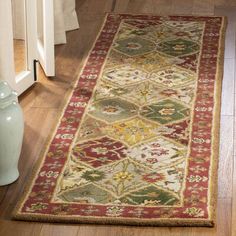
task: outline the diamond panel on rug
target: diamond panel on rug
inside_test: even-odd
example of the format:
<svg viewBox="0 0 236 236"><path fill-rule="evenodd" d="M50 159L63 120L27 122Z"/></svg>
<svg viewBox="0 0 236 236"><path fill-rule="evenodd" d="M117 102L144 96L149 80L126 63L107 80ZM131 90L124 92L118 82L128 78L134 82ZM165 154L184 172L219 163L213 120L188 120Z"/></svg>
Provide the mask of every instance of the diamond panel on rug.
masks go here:
<svg viewBox="0 0 236 236"><path fill-rule="evenodd" d="M177 16L161 16L118 14L108 14L102 28L88 57L83 69L65 106L54 132L48 142L28 186L14 213L14 219L50 222L119 224L173 226L213 226L215 218L219 134L220 101L225 27L225 17Z"/></svg>

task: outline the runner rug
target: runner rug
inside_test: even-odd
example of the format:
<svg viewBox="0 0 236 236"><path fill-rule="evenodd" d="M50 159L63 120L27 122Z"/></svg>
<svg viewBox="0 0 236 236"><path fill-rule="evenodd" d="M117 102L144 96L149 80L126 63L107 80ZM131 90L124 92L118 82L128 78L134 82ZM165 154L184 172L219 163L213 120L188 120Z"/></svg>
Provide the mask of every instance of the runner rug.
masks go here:
<svg viewBox="0 0 236 236"><path fill-rule="evenodd" d="M225 17L173 16L162 16L119 14L108 14L80 76L63 110L57 126L46 147L32 179L14 214L14 219L53 222L70 222L143 225L188 226L212 226L215 218L219 131L220 100L225 27Z"/></svg>

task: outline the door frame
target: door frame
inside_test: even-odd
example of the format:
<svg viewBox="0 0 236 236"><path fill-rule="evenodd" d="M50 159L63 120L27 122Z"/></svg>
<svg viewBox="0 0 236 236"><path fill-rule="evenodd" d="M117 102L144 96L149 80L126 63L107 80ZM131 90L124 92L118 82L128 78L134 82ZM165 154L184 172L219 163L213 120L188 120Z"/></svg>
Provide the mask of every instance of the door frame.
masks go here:
<svg viewBox="0 0 236 236"><path fill-rule="evenodd" d="M26 33L25 37L27 50L26 57L26 69L16 75L15 73L14 58L13 33L12 6L12 0L4 0L0 2L0 32L1 36L0 45L0 80L6 80L10 85L19 95L35 83L35 61L39 60L47 76L55 76L54 42L54 23L53 4L53 0L43 0L43 13L44 35L44 45L40 45L40 42L38 38L37 25L37 0L24 0L25 4L25 21Z"/></svg>
<svg viewBox="0 0 236 236"><path fill-rule="evenodd" d="M37 40L38 58L40 63L43 68L46 75L47 76L55 76L55 62L54 41L54 13L54 7L53 0L41 0L42 2L42 20L41 18L40 20L38 16L38 20L42 21L43 28L43 32L42 38L43 36L43 42L39 39Z"/></svg>
<svg viewBox="0 0 236 236"><path fill-rule="evenodd" d="M18 94L20 94L26 90L28 88L34 84L35 80L35 71L34 61L36 60L37 56L37 51L35 47L37 43L37 28L35 27L37 23L37 14L36 1L34 0L25 0L25 8L26 36L25 34L26 40L26 46L27 50L26 57L26 61L27 69L16 75L15 80Z"/></svg>

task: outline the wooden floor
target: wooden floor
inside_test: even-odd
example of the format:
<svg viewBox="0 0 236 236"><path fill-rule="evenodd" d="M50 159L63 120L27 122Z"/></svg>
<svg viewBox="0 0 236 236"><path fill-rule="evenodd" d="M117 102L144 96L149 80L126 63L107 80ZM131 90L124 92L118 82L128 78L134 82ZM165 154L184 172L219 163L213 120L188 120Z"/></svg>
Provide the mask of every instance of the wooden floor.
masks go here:
<svg viewBox="0 0 236 236"><path fill-rule="evenodd" d="M23 40L14 39L14 57L15 69L16 75L21 72L24 71L27 66L26 63L26 54L25 45L25 41Z"/></svg>
<svg viewBox="0 0 236 236"><path fill-rule="evenodd" d="M39 82L19 98L24 111L25 121L25 132L22 153L19 164L20 173L21 173L19 180L11 185L0 188L0 236L6 236L10 235L17 236L44 236L48 235L59 236L132 236L136 235L155 236L208 236L212 235L223 236L236 236L236 168L234 142L235 104L235 82L236 77L235 68L236 64L235 49L236 41L235 37L236 27L236 0L77 0L77 8L79 16L79 20L81 28L79 30L68 33L68 44L56 47L56 68L57 74L55 78L51 79L46 79L41 71L39 73ZM169 14L190 14L211 15L215 14L228 15L229 22L226 41L225 60L225 69L223 85L222 102L221 131L220 158L219 172L218 211L217 226L214 228L201 228L191 227L187 228L167 227L140 227L89 225L74 225L52 224L35 223L11 221L11 212L17 201L29 176L41 150L44 147L45 141L55 123L55 120L65 96L66 91L70 90L78 74L90 48L101 25L106 11L140 13Z"/></svg>

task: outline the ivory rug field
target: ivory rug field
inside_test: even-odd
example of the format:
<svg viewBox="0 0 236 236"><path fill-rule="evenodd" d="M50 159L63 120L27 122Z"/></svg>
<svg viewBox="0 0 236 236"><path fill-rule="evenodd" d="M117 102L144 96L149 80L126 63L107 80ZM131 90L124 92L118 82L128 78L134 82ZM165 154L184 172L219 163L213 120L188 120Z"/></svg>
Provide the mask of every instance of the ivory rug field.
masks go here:
<svg viewBox="0 0 236 236"><path fill-rule="evenodd" d="M14 214L14 219L56 222L110 223L114 224L184 226L213 226L215 217L219 132L220 101L225 25L225 17L175 16L161 16L118 14L108 14L101 31L90 53L79 78L63 110L57 126L46 147L32 179Z"/></svg>

